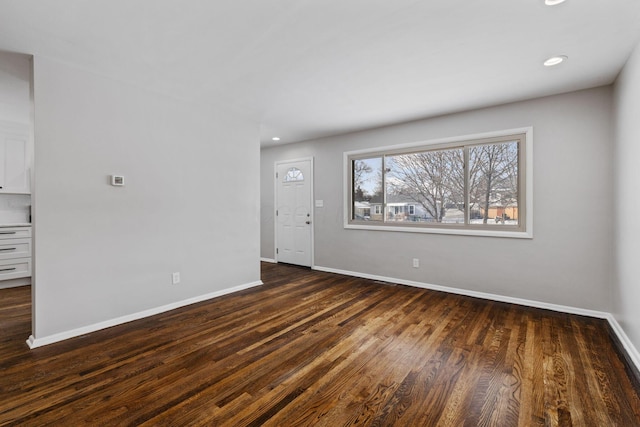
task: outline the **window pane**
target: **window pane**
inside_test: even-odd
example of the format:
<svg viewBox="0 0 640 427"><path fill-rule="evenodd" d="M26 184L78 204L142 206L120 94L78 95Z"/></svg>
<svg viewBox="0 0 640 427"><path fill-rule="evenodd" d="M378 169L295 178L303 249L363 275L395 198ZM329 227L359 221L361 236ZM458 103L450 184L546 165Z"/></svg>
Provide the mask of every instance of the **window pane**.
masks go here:
<svg viewBox="0 0 640 427"><path fill-rule="evenodd" d="M386 185L387 199L386 220L393 222L407 221L433 223L464 223L464 149L450 149L388 156L385 158L386 172ZM412 214L409 206L414 205Z"/></svg>
<svg viewBox="0 0 640 427"><path fill-rule="evenodd" d="M296 168L290 168L285 176L283 180L285 182L304 181L304 177L302 171Z"/></svg>
<svg viewBox="0 0 640 427"><path fill-rule="evenodd" d="M368 159L360 159L352 161L353 191L352 198L353 202L352 211L352 220L382 221L382 205L383 201L382 188L382 156Z"/></svg>
<svg viewBox="0 0 640 427"><path fill-rule="evenodd" d="M503 225L518 225L519 221L518 210L518 141L474 146L469 149L470 162L469 185L470 217L471 224Z"/></svg>

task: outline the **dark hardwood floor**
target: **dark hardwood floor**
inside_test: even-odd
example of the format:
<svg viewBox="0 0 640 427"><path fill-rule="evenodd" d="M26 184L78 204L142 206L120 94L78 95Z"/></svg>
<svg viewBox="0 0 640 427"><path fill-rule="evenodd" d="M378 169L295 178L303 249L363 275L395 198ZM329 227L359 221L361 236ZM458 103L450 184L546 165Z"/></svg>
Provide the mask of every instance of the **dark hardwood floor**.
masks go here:
<svg viewBox="0 0 640 427"><path fill-rule="evenodd" d="M28 287L0 290L0 425L41 426L185 426L391 426L640 426L640 398L611 340L605 321L307 270L291 266L263 264L262 286L30 351L24 342L30 333L30 291Z"/></svg>

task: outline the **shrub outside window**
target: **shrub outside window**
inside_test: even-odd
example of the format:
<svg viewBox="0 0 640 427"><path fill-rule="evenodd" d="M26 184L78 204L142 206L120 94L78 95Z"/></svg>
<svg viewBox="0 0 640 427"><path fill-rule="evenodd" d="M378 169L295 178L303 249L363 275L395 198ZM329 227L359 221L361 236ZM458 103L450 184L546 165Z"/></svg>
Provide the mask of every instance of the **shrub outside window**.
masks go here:
<svg viewBox="0 0 640 427"><path fill-rule="evenodd" d="M345 227L356 228L512 237L532 237L531 192L532 128L481 135L355 152L345 153L345 169L347 180L346 216Z"/></svg>

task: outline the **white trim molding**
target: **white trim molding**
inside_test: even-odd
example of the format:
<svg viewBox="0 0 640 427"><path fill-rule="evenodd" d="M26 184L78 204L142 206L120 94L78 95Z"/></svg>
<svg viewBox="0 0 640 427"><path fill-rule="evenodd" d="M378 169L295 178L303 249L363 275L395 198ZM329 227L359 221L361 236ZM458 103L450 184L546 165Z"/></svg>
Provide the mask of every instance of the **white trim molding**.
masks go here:
<svg viewBox="0 0 640 427"><path fill-rule="evenodd" d="M0 282L0 289L6 289L16 287L31 285L32 283L31 277L27 277L23 278L19 278L6 280Z"/></svg>
<svg viewBox="0 0 640 427"><path fill-rule="evenodd" d="M264 283L260 280L254 282L233 287L180 301L161 306L135 313L74 329L43 337L37 338L32 335L26 341L28 346L32 349L59 342L64 340L122 324L144 318L200 302L243 290L262 285Z"/></svg>
<svg viewBox="0 0 640 427"><path fill-rule="evenodd" d="M608 313L607 319L613 331L625 350L630 361L636 366L636 370L640 371L640 353L636 347L633 344L621 326L612 314Z"/></svg>
<svg viewBox="0 0 640 427"><path fill-rule="evenodd" d="M543 309L564 313L603 319L608 321L609 325L624 348L630 361L635 365L636 369L640 371L640 354L615 318L611 313L531 300L488 293L419 282L345 270L336 269L327 267L315 266L314 269L320 271L356 277L432 290L488 300L508 303Z"/></svg>
<svg viewBox="0 0 640 427"><path fill-rule="evenodd" d="M261 257L260 260L262 262L272 263L276 263L276 260L271 258L267 258Z"/></svg>

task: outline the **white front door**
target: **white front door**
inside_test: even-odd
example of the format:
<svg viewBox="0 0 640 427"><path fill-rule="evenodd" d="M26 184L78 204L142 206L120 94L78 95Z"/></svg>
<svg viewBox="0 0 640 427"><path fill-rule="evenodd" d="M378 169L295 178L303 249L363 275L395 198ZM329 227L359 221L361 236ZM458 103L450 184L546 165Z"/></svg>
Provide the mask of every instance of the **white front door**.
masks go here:
<svg viewBox="0 0 640 427"><path fill-rule="evenodd" d="M312 263L312 208L312 159L307 159L293 161L276 162L276 252L276 261L310 267Z"/></svg>

